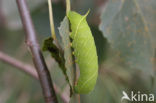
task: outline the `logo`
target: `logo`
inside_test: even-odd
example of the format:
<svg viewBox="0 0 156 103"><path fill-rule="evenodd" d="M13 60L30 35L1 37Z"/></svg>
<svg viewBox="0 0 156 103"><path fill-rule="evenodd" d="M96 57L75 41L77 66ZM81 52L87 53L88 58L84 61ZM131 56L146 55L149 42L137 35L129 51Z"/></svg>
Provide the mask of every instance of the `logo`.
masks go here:
<svg viewBox="0 0 156 103"><path fill-rule="evenodd" d="M121 102L125 101L123 100L132 101L137 101L141 102L150 101L154 101L154 98L155 100L154 94L144 94L139 91L136 93L135 94L132 90L130 93L130 95L129 95L124 91L122 91L123 97L122 95Z"/></svg>

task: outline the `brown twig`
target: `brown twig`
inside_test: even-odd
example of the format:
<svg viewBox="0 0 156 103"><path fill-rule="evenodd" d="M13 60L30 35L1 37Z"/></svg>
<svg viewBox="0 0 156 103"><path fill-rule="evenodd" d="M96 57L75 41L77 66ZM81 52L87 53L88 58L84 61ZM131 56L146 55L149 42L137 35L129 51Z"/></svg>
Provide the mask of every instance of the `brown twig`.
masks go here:
<svg viewBox="0 0 156 103"><path fill-rule="evenodd" d="M9 56L4 53L0 52L0 60L13 66L18 68L22 71L23 71L36 79L38 79L38 75L35 69L36 68L31 67L31 66L20 61L15 59L16 58L13 58Z"/></svg>
<svg viewBox="0 0 156 103"><path fill-rule="evenodd" d="M41 86L42 86L43 93L46 103L58 103L57 99L52 82L49 71L48 70L44 59L39 47L39 45L37 41L36 34L33 23L32 22L32 21L29 10L28 11L28 7L26 3L26 0L16 0L17 2L18 7L20 15L22 20L23 26L26 32L26 43L30 49L30 50L32 54L33 60L36 70L37 70L40 81Z"/></svg>
<svg viewBox="0 0 156 103"><path fill-rule="evenodd" d="M0 52L0 60L13 66L19 69L19 70L23 71L33 77L38 80L38 78L39 80L38 75L36 71L35 68L28 64L26 64L12 57L11 57L4 53ZM54 85L55 92L60 95L60 96L64 103L68 103L69 102L69 98L67 98L65 94L63 94L65 95L61 94L61 92L60 88L57 87L55 83L53 83Z"/></svg>

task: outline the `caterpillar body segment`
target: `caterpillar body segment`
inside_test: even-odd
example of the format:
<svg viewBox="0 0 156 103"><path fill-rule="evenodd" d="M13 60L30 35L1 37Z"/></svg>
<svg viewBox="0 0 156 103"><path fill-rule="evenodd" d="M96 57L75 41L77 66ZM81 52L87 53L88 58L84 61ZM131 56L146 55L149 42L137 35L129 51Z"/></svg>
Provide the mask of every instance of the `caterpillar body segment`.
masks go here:
<svg viewBox="0 0 156 103"><path fill-rule="evenodd" d="M72 46L74 49L74 55L78 64L80 71L80 75L77 83L75 86L75 92L77 93L81 93L83 94L88 93L93 90L96 83L97 78L98 74L98 60L95 43L90 29L86 20L86 18L89 12L87 12L87 14L83 16L73 11L69 11L67 17L68 15L69 20L71 24L71 29L72 31L70 36L72 39Z"/></svg>

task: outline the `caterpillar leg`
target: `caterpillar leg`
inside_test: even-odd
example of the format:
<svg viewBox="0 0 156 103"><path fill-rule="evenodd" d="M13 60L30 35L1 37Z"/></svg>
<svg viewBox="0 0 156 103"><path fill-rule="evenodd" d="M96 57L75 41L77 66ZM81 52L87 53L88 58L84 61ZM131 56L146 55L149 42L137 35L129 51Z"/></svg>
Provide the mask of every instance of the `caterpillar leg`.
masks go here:
<svg viewBox="0 0 156 103"><path fill-rule="evenodd" d="M71 48L72 47L72 43L70 43Z"/></svg>

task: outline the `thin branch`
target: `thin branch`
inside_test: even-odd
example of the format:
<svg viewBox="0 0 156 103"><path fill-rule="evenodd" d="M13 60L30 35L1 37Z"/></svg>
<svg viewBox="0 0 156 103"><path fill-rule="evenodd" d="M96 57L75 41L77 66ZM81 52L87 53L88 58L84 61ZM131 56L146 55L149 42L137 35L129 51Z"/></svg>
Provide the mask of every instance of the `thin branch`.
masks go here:
<svg viewBox="0 0 156 103"><path fill-rule="evenodd" d="M72 63L73 67L74 79L73 85L76 85L77 83L77 74L76 67L75 58L72 54L72 61L75 61L73 62ZM70 1L71 0L66 0L66 17L68 13L71 9L70 2ZM69 21L68 20L68 22L69 22ZM69 31L70 31L70 30L69 29ZM71 50L72 50L72 49L71 48Z"/></svg>
<svg viewBox="0 0 156 103"><path fill-rule="evenodd" d="M75 61L71 64L73 65L74 77L74 81L73 85L76 85L77 84L78 74L78 73L76 69L75 57L72 55L72 61ZM70 7L71 3L70 5L70 0L66 0L66 16L71 9L71 5ZM69 22L69 21L68 20L68 22ZM69 29L69 31L70 31L70 30ZM80 96L79 95L79 97L80 97Z"/></svg>
<svg viewBox="0 0 156 103"><path fill-rule="evenodd" d="M37 70L40 81L40 82L42 89L45 100L46 103L58 103L57 99L52 82L50 75L50 74L46 65L45 61L41 52L40 49L39 45L37 41L36 34L33 23L32 22L32 21L29 10L28 11L28 7L26 3L26 0L16 0L17 2L18 7L20 15L22 20L23 26L26 32L26 42L28 46L29 47L32 54L33 60L36 70Z"/></svg>
<svg viewBox="0 0 156 103"><path fill-rule="evenodd" d="M18 68L22 71L23 71L36 79L38 79L38 75L35 69L36 68L31 67L31 66L20 61L7 55L4 53L0 52L0 60L13 66Z"/></svg>
<svg viewBox="0 0 156 103"><path fill-rule="evenodd" d="M66 0L66 15L67 15L71 8L70 4L70 0Z"/></svg>
<svg viewBox="0 0 156 103"><path fill-rule="evenodd" d="M53 39L55 40L56 38L55 29L54 24L53 13L52 4L51 0L48 0L49 13L49 17L51 30L51 34Z"/></svg>
<svg viewBox="0 0 156 103"><path fill-rule="evenodd" d="M77 83L78 77L78 73L76 67L75 58L72 54L72 61L74 61L72 65L73 65L74 77L74 81L73 85L76 85ZM66 0L66 15L68 15L68 13L71 9L71 5L70 7L71 3L70 5L70 0ZM76 99L78 103L80 103L80 95L78 94L74 94L75 101Z"/></svg>
<svg viewBox="0 0 156 103"><path fill-rule="evenodd" d="M49 16L50 24L51 32L51 36L54 40L55 43L58 48L59 48L60 52L63 52L60 44L59 43L57 38L56 37L55 28L53 16L53 11L52 7L53 9L52 4L52 0L48 0Z"/></svg>
<svg viewBox="0 0 156 103"><path fill-rule="evenodd" d="M4 53L0 52L0 60L11 65L24 72L28 74L38 80L38 78L39 80L38 75L36 71L35 68L28 64L26 64L12 57L11 57ZM53 83L54 85L55 92L60 95L60 96L64 103L68 103L69 102L69 98L66 97L66 95L61 94L61 92L60 88L57 87L55 83Z"/></svg>

